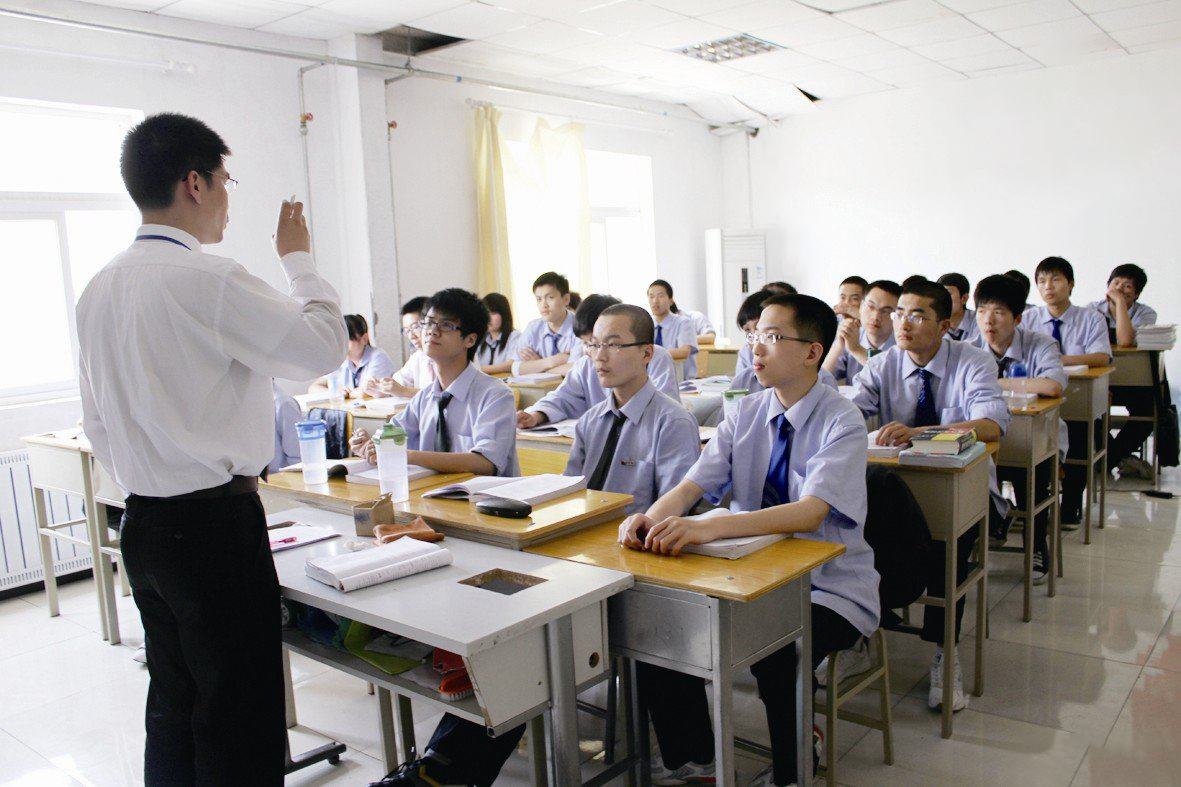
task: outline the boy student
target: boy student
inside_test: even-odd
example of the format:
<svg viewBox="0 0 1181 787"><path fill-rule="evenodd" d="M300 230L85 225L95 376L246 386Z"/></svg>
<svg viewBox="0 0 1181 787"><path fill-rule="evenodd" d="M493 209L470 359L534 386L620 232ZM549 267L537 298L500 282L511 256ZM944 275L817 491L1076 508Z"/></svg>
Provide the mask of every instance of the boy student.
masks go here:
<svg viewBox="0 0 1181 787"><path fill-rule="evenodd" d="M550 371L567 363L577 341L573 329L574 313L570 308L570 290L567 278L555 272L545 272L535 280L532 289L540 316L529 322L524 330L520 346L511 369L513 375L517 375Z"/></svg>
<svg viewBox="0 0 1181 787"><path fill-rule="evenodd" d="M862 277L854 275L846 278L839 284L837 303L832 307L839 321L847 318L856 320L859 316L861 303L868 290L868 282Z"/></svg>
<svg viewBox="0 0 1181 787"><path fill-rule="evenodd" d="M1064 366L1081 364L1093 367L1102 367L1111 363L1112 357L1106 322L1097 311L1071 304L1070 298L1074 285L1073 267L1062 257L1048 257L1039 263L1035 272L1035 283L1045 304L1026 312L1022 321L1026 330L1038 331L1050 336L1058 346ZM1065 465L1062 489L1061 524L1068 529L1073 529L1081 523L1082 497L1089 473L1081 465ZM1081 458L1085 449L1088 424L1073 421L1068 424L1069 458Z"/></svg>
<svg viewBox="0 0 1181 787"><path fill-rule="evenodd" d="M667 349L674 360L684 361L683 380L697 379L696 355L698 351L697 334L691 320L677 313L672 286L665 280L657 279L648 287L647 294L650 310L655 326L655 341L656 345Z"/></svg>
<svg viewBox="0 0 1181 787"><path fill-rule="evenodd" d="M436 377L435 368L423 351L418 324L422 317L427 299L425 296L417 296L406 302L401 309L401 328L403 336L410 342L412 352L402 367L390 377L370 382L365 392L372 396L387 396L412 397L419 389L427 387Z"/></svg>
<svg viewBox="0 0 1181 787"><path fill-rule="evenodd" d="M1011 269L1003 274L1003 275L1012 279L1017 282L1021 286L1023 294L1022 300L1025 312L1036 306L1028 302L1029 295L1031 288L1031 283L1029 277L1022 272L1016 269Z"/></svg>
<svg viewBox="0 0 1181 787"><path fill-rule="evenodd" d="M309 388L310 393L321 392L329 388L329 376L340 381L341 387L346 397L359 397L378 380L390 374L393 370L393 361L385 351L371 345L366 318L359 314L346 314L343 319L349 336L347 354L339 369L331 375L319 378Z"/></svg>
<svg viewBox="0 0 1181 787"><path fill-rule="evenodd" d="M595 325L604 310L620 303L618 299L608 295L591 294L584 299L575 315L574 329L581 342L576 348L577 358L561 384L533 406L517 413L517 428L530 428L571 418L578 418L593 406L608 398L608 392L601 383L595 368L595 360L585 352L585 344L591 341ZM648 376L656 389L680 403L674 364L668 351L656 345L647 365Z"/></svg>
<svg viewBox="0 0 1181 787"><path fill-rule="evenodd" d="M818 370L835 336L836 319L829 305L805 295L780 295L767 300L755 328L754 369L766 391L743 398L735 415L724 421L684 480L642 513L630 516L620 525L619 540L624 546L675 556L686 545L730 537L782 532L844 544L847 552L813 572L811 596L812 646L810 673L830 650L851 648L861 636L869 636L879 625L878 575L863 530L866 511L866 426L856 408L836 391L818 382ZM652 777L655 784L712 783L714 749L703 679L659 667L637 664L639 687L650 710L662 757ZM767 716L774 763L753 783L785 785L796 781L796 649L786 646L751 666ZM700 521L683 516L704 495L717 493L732 486L730 514Z"/></svg>
<svg viewBox="0 0 1181 787"><path fill-rule="evenodd" d="M871 359L855 378L855 393L852 400L865 416L879 415L883 424L878 433L879 445L904 445L927 427L938 426L975 429L980 441L998 441L1008 426L1011 417L997 381L997 364L991 354L966 342L947 341L943 338L950 327L951 295L944 286L918 278L905 285L894 316L896 345ZM929 706L933 709L941 705L943 689L943 610L926 606L921 639L937 644L930 672ZM938 542L931 550L927 575L928 593L935 598L944 596L944 543ZM957 546L957 582L968 574L968 560L978 535L975 528L961 537ZM954 659L953 711L966 707L959 661ZM955 606L955 638L958 642L964 606L963 598ZM992 511L989 518L999 518L999 512ZM990 487L996 492L995 477Z"/></svg>
<svg viewBox="0 0 1181 787"><path fill-rule="evenodd" d="M419 325L423 350L437 368L437 379L417 393L403 412L392 419L406 430L408 439L408 462L443 473L519 476L512 393L504 383L481 372L473 361L488 327L488 310L475 294L458 288L448 288L432 295L425 305L426 313ZM371 462L376 463L376 447L366 431L358 429L350 440L350 450Z"/></svg>
<svg viewBox="0 0 1181 787"><path fill-rule="evenodd" d="M1068 383L1056 343L1049 336L1020 328L1024 299L1021 283L1007 276L991 275L978 282L974 295L976 314L980 335L971 343L991 353L997 365L998 383L1003 390L1020 390L1046 397L1059 397ZM1049 563L1046 527L1048 515L1048 509L1036 517L1033 562L1033 582L1040 585L1046 581ZM1012 480L1017 494L1018 504L1024 507L1025 485L1023 472L1015 468L997 468L998 480ZM1002 521L990 523L992 540L1003 543L1007 534ZM1009 375L1017 362L1025 366L1027 376L1019 381ZM1060 421L1060 450L1065 451L1066 430L1065 423Z"/></svg>
<svg viewBox="0 0 1181 787"><path fill-rule="evenodd" d="M747 296L743 301L736 316L736 322L744 336L754 331L761 312L763 302L774 295L787 293L777 293L765 288ZM753 359L752 345L744 341L739 350L736 365L736 377L752 367Z"/></svg>
<svg viewBox="0 0 1181 787"><path fill-rule="evenodd" d="M878 280L868 285L864 299L859 303L858 318L847 319L839 325L837 338L824 362L823 368L832 374L837 380L851 383L869 358L880 353L894 345L894 329L892 316L896 309L902 290L897 283L887 280Z"/></svg>
<svg viewBox="0 0 1181 787"><path fill-rule="evenodd" d="M962 274L953 272L940 276L937 283L944 286L950 294L952 303L951 326L947 334L949 338L962 341L972 341L980 334L974 311L966 307L971 290L968 279Z"/></svg>
<svg viewBox="0 0 1181 787"><path fill-rule="evenodd" d="M1139 298L1147 282L1147 275L1138 265L1125 264L1115 267L1109 276L1106 298L1088 305L1106 318L1110 338L1120 347L1135 347L1137 328L1157 324L1157 314L1154 309L1140 302ZM1132 453L1148 438L1152 431L1152 423L1128 421L1110 443L1108 449L1109 468L1119 468L1121 477L1135 474L1151 479L1151 468L1138 466L1145 463L1132 457ZM1124 386L1112 386L1113 404L1126 406L1132 416L1151 416L1153 411L1153 394L1151 390Z"/></svg>

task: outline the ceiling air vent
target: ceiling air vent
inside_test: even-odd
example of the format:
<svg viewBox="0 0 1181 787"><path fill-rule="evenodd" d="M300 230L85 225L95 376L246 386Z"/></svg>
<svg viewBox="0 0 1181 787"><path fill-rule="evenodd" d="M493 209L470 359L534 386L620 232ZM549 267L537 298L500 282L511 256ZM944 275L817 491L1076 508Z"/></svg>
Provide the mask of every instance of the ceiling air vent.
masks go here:
<svg viewBox="0 0 1181 787"><path fill-rule="evenodd" d="M778 50L784 48L779 45L763 40L747 34L743 34L732 37L693 45L676 50L681 54L711 62L726 62L745 57Z"/></svg>
<svg viewBox="0 0 1181 787"><path fill-rule="evenodd" d="M418 29L403 25L400 25L381 32L383 51L390 53L411 56L416 56L458 43L464 42L468 39L452 37Z"/></svg>

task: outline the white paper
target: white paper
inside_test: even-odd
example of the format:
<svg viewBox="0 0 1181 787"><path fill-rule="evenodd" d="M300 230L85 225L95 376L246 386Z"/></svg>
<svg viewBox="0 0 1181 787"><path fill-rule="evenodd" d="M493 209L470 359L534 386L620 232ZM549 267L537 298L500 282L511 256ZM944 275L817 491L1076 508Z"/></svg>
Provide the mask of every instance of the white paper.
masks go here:
<svg viewBox="0 0 1181 787"><path fill-rule="evenodd" d="M869 433L867 437L867 452L869 457L886 458L897 457L906 446L902 445L896 446L891 446L877 445L876 440L880 429Z"/></svg>
<svg viewBox="0 0 1181 787"><path fill-rule="evenodd" d="M560 436L573 438L575 429L577 424L577 419L570 418L544 424L538 426L525 429L518 429L518 434L529 435Z"/></svg>
<svg viewBox="0 0 1181 787"><path fill-rule="evenodd" d="M267 531L270 542L270 549L274 553L337 537L339 533L331 528L302 525L298 523L290 526ZM287 543L276 543L293 537L297 540Z"/></svg>
<svg viewBox="0 0 1181 787"><path fill-rule="evenodd" d="M563 375L547 372L540 372L536 373L518 375L509 377L507 382L511 384L524 385L530 385L561 380Z"/></svg>
<svg viewBox="0 0 1181 787"><path fill-rule="evenodd" d="M432 543L403 538L387 544L360 551L307 559L304 572L310 577L345 592L377 584L450 564L454 558L449 550Z"/></svg>
<svg viewBox="0 0 1181 787"><path fill-rule="evenodd" d="M557 474L541 474L521 478L509 483L493 487L475 493L470 497L474 501L491 497L500 497L533 505L557 498L585 488L586 484L584 476L568 476Z"/></svg>

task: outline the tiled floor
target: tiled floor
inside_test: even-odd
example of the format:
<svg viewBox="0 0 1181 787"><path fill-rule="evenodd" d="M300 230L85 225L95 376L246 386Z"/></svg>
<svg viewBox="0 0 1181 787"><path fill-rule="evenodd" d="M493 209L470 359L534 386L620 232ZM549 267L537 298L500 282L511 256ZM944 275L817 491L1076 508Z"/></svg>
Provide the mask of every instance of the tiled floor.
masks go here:
<svg viewBox="0 0 1181 787"><path fill-rule="evenodd" d="M986 692L956 717L953 739L939 738L939 717L925 706L930 647L912 637L889 635L896 764L884 766L880 735L842 722L838 729L839 781L847 785L1156 785L1177 784L1181 770L1181 501L1153 499L1132 491L1110 492L1105 530L1094 530L1092 545L1083 545L1080 531L1065 536L1066 575L1054 600L1035 588L1033 623L1022 623L1018 555L993 554L989 596L991 624L986 650ZM43 592L0 602L0 785L141 785L146 669L131 661L132 648L143 639L132 599L119 598L123 648L102 642L92 584L84 580L61 588L61 617L49 619ZM350 746L338 767L320 764L287 779L291 785L362 785L382 775L375 703L362 682L297 656L293 660L300 725L291 732L292 749L300 752L333 738ZM735 703L737 733L765 741L763 712L749 676L743 676ZM527 762L523 756L511 758L498 784L528 784ZM976 628L970 605L961 646L968 683ZM599 748L592 739L600 723L583 718L588 758ZM421 742L428 738L436 718L419 712L416 727ZM1162 488L1181 493L1181 473L1168 472ZM762 767L756 761L740 757L741 775L745 779Z"/></svg>

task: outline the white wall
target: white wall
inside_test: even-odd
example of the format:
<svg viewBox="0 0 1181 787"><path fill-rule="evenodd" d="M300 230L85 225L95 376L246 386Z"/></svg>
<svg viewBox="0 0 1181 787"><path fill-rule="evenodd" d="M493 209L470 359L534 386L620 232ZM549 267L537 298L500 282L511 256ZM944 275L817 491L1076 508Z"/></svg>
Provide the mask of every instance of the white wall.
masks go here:
<svg viewBox="0 0 1181 787"><path fill-rule="evenodd" d="M1077 282L1075 301L1084 302L1102 297L1108 272L1116 264L1133 261L1147 270L1150 281L1143 299L1160 311L1162 322L1181 322L1181 278L1176 272L1181 243L1181 99L1176 75L1181 72L1181 50L1173 50L827 102L817 112L762 131L751 143L753 226L768 228L771 270L804 290L830 299L844 275L900 279L914 272L933 277L952 270L964 273L974 283L983 276L1016 267L1031 273L1040 259L1061 254L1074 264ZM730 174L747 171L743 144L727 140L723 165ZM727 223L746 226L741 203L728 200L746 184L730 182L727 189ZM1174 380L1181 378L1180 355L1170 358Z"/></svg>

